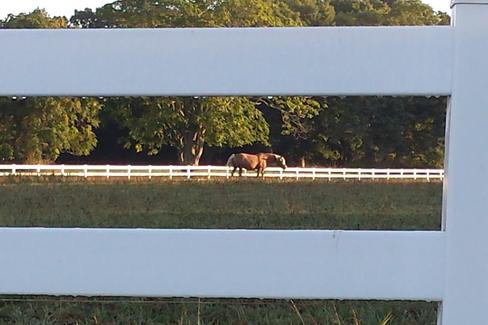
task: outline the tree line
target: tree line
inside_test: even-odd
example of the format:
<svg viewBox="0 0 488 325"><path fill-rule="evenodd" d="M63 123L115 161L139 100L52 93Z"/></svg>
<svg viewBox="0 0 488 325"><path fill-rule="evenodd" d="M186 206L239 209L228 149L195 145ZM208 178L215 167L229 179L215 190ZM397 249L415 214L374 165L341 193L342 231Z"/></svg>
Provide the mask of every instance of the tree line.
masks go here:
<svg viewBox="0 0 488 325"><path fill-rule="evenodd" d="M0 162L24 163L79 162L103 163L129 161L191 164L224 162L229 154L236 151L274 151L284 155L292 164L309 165L387 167L442 167L443 159L446 98L416 97L318 97L302 96L270 97L138 97L70 98L40 97L0 98ZM17 15L10 15L0 22L0 28L152 28L175 27L250 27L273 26L430 25L449 24L449 15L435 11L418 0L119 0L95 9L75 10L73 17L51 17L43 8Z"/></svg>

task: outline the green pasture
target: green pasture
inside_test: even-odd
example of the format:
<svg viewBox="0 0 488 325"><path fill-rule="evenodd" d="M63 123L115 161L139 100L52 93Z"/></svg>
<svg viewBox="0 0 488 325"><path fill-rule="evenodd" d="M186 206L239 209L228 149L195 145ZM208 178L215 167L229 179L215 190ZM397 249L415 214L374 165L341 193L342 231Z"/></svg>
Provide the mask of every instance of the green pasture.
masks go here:
<svg viewBox="0 0 488 325"><path fill-rule="evenodd" d="M208 181L106 181L9 178L0 181L0 227L98 227L203 228L302 229L333 229L440 230L442 185L438 183L312 182L253 180ZM425 302L397 302L347 301L199 299L112 298L32 297L2 296L0 300L0 324L353 324L436 324L437 303Z"/></svg>

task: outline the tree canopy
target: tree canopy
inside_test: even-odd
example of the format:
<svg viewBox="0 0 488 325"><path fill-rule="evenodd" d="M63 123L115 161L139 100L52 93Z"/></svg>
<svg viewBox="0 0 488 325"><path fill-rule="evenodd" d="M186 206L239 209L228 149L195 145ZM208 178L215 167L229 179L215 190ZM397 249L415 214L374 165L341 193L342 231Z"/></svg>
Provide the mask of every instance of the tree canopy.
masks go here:
<svg viewBox="0 0 488 325"><path fill-rule="evenodd" d="M93 129L99 125L98 114L100 107L99 102L93 99L65 98L54 98L50 97L40 98L11 98L0 98L0 160L27 163L51 162L57 159L62 152L66 152L76 155L88 155L98 143Z"/></svg>
<svg viewBox="0 0 488 325"><path fill-rule="evenodd" d="M125 98L112 98L109 105L113 112L114 119L121 122L122 127L127 128L128 133L124 140L126 148L133 147L138 151L146 151L150 154L157 154L164 145L171 145L177 149L179 162L186 164L198 164L205 146L227 146L236 147L257 142L267 144L269 132L267 124L262 114L250 99L243 97L208 97L196 98L192 97L154 98Z"/></svg>
<svg viewBox="0 0 488 325"><path fill-rule="evenodd" d="M0 27L3 28L17 29L21 28L25 29L58 28L66 28L68 24L67 18L63 17L50 17L46 10L37 8L29 14L22 13L18 15L8 15L6 19L0 22Z"/></svg>

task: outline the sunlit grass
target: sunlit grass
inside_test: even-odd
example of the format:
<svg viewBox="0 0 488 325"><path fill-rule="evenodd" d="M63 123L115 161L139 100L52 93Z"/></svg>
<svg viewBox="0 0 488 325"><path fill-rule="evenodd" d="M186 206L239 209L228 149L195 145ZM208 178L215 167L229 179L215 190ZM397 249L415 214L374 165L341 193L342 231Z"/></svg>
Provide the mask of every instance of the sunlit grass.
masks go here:
<svg viewBox="0 0 488 325"><path fill-rule="evenodd" d="M440 229L441 199L441 183L352 183L257 181L244 181L190 182L186 181L121 183L105 182L56 182L42 183L34 182L0 183L0 226L85 227L211 228L294 229L386 229L390 230L411 229L433 230Z"/></svg>

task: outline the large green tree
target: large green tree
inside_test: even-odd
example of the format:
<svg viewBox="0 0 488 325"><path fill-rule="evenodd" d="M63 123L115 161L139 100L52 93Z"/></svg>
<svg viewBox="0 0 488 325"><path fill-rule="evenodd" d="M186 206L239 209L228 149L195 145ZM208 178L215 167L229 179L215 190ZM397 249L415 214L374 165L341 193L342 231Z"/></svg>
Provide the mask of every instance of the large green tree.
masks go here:
<svg viewBox="0 0 488 325"><path fill-rule="evenodd" d="M125 141L126 147L133 147L138 151L145 151L151 154L157 154L164 145L171 145L177 149L179 162L185 164L198 165L204 149L205 145L217 147L227 146L234 147L257 142L267 144L269 131L268 126L261 113L255 106L254 102L244 97L175 97L157 98L145 97L125 98L112 98L107 105L112 109L114 119L129 131Z"/></svg>
<svg viewBox="0 0 488 325"><path fill-rule="evenodd" d="M13 99L4 97L0 99L0 160L23 163L47 163L55 161L61 153L65 152L75 155L88 155L98 143L93 129L98 127L98 114L100 107L100 103L94 99L64 98L17 98Z"/></svg>

